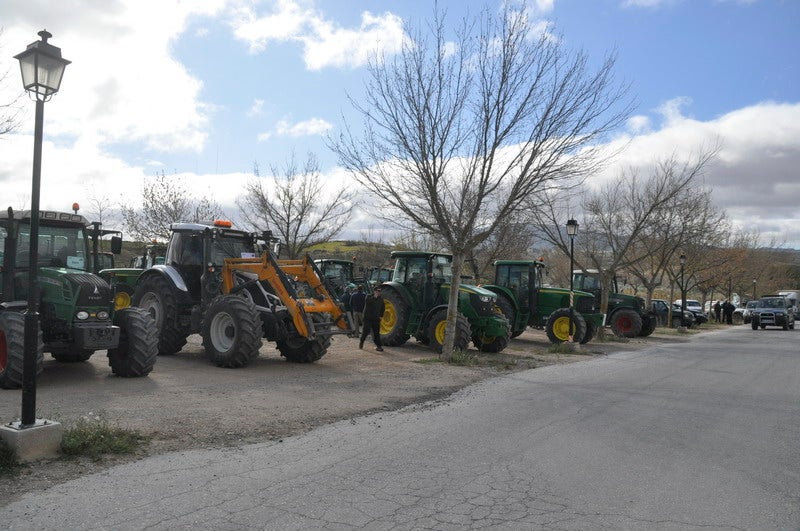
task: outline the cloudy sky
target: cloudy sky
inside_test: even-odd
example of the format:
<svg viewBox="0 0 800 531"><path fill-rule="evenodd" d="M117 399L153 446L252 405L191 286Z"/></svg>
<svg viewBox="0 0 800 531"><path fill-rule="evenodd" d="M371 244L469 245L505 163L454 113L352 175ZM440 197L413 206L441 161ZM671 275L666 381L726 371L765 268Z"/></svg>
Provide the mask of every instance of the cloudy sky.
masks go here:
<svg viewBox="0 0 800 531"><path fill-rule="evenodd" d="M346 96L358 99L363 90L366 60L377 50L389 56L398 50L410 25L418 28L432 12L431 0L3 0L0 4L0 75L0 104L13 101L22 93L18 63L12 57L38 38L36 33L45 27L69 64L60 92L46 106L41 207L68 210L74 201L87 205L94 198L138 204L143 181L161 172L179 177L200 195L211 195L224 206L232 206L257 163L263 169L284 163L292 152L317 154L327 179L339 184L346 178L322 140L356 118ZM737 225L800 250L800 44L800 2L791 0L537 0L528 3L570 49L582 49L599 62L608 51L617 51L616 76L630 85L637 107L635 114L609 141L627 141L628 146L605 175L720 141L722 149L718 160L705 177L718 207ZM0 180L4 203L19 209L29 205L34 104L23 96L18 105L21 128L0 138ZM452 20L485 7L498 8L500 1L438 0ZM358 219L348 235L358 237ZM604 176L596 176L588 185L600 183Z"/></svg>

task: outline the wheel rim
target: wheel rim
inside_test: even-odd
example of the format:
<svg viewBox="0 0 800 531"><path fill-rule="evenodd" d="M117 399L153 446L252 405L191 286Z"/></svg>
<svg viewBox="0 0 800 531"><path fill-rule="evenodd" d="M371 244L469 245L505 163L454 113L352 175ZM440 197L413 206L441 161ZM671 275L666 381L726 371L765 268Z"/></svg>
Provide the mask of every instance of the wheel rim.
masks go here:
<svg viewBox="0 0 800 531"><path fill-rule="evenodd" d="M384 335L390 333L395 327L397 323L397 312L393 303L389 299L384 299L384 313L380 323L380 333Z"/></svg>
<svg viewBox="0 0 800 531"><path fill-rule="evenodd" d="M8 359L8 349L5 332L0 330L0 372L5 371L7 365Z"/></svg>
<svg viewBox="0 0 800 531"><path fill-rule="evenodd" d="M215 349L219 352L226 352L232 347L235 341L235 327L233 319L230 314L222 312L214 316L210 325L210 339Z"/></svg>
<svg viewBox="0 0 800 531"><path fill-rule="evenodd" d="M436 325L434 333L435 340L440 344L444 344L445 337L446 325L447 324L446 320L442 320Z"/></svg>
<svg viewBox="0 0 800 531"><path fill-rule="evenodd" d="M553 333L558 340L564 341L568 340L570 335L570 321L569 317L559 317L554 321L553 326Z"/></svg>
<svg viewBox="0 0 800 531"><path fill-rule="evenodd" d="M617 326L620 331L625 332L631 332L633 327L633 323L632 319L626 316L622 316L617 321Z"/></svg>
<svg viewBox="0 0 800 531"><path fill-rule="evenodd" d="M156 324L157 329L161 330L162 320L162 312L160 300L156 294L152 292L149 292L143 295L139 303L139 306L150 314Z"/></svg>

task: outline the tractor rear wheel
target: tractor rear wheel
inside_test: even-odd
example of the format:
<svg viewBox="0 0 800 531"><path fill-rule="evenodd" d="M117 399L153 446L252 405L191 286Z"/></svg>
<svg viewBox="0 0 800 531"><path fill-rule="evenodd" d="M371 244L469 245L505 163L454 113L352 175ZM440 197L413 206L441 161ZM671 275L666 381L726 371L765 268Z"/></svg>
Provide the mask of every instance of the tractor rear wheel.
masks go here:
<svg viewBox="0 0 800 531"><path fill-rule="evenodd" d="M90 350L80 349L71 346L63 349L55 349L51 351L51 355L56 361L64 363L70 363L85 362L93 355L94 351Z"/></svg>
<svg viewBox="0 0 800 531"><path fill-rule="evenodd" d="M262 332L260 315L251 301L239 295L224 295L213 300L204 315L202 327L202 343L206 353L212 363L220 367L231 368L239 368L247 365L258 356L261 345L261 338Z"/></svg>
<svg viewBox="0 0 800 531"><path fill-rule="evenodd" d="M441 354L445 338L445 333L447 321L447 309L441 309L434 314L428 324L428 329L429 346ZM462 314L458 312L456 322L456 329L454 345L454 350L461 351L467 350L471 336L471 326L468 319Z"/></svg>
<svg viewBox="0 0 800 531"><path fill-rule="evenodd" d="M120 329L120 337L118 346L107 351L109 365L113 374L122 377L142 377L148 375L152 370L158 355L158 338L155 324L150 314L140 308L130 307L117 311L113 321Z"/></svg>
<svg viewBox="0 0 800 531"><path fill-rule="evenodd" d="M0 316L0 387L6 389L14 389L22 387L23 371L24 341L24 330L25 326L23 314L11 311L1 311ZM43 347L41 331L39 329L36 362L36 374L41 373L43 360Z"/></svg>
<svg viewBox="0 0 800 531"><path fill-rule="evenodd" d="M636 311L627 308L623 308L614 313L611 319L611 327L614 334L620 337L634 338L640 335L643 326L642 319Z"/></svg>
<svg viewBox="0 0 800 531"><path fill-rule="evenodd" d="M380 323L380 327L381 341L384 346L399 346L405 343L411 337L406 332L410 314L410 308L399 292L394 289L384 289L382 294L384 301L384 313Z"/></svg>
<svg viewBox="0 0 800 531"><path fill-rule="evenodd" d="M276 345L281 354L288 361L294 363L312 363L318 360L325 355L331 342L330 336L324 335L318 335L312 340L301 336L295 332L292 337L285 340L278 341ZM310 314L313 321L320 322L324 321L324 317L316 314Z"/></svg>
<svg viewBox="0 0 800 531"><path fill-rule="evenodd" d="M158 350L160 355L171 355L179 352L186 343L187 334L180 328L177 322L177 303L168 280L160 276L154 275L148 277L136 288L132 301L133 305L141 308L148 312L155 322L158 334Z"/></svg>
<svg viewBox="0 0 800 531"><path fill-rule="evenodd" d="M551 314L546 325L546 333L551 343L558 344L570 341L570 335L573 342L580 342L586 334L586 323L581 314L576 311L571 312L570 308L560 308Z"/></svg>

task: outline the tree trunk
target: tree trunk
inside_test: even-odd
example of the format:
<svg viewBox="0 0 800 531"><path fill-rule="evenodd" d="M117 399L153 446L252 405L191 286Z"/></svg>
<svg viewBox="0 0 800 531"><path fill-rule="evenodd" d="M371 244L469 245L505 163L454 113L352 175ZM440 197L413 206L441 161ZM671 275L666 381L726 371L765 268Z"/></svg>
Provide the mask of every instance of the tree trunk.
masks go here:
<svg viewBox="0 0 800 531"><path fill-rule="evenodd" d="M461 272L463 268L465 257L463 252L456 253L454 252L452 260L452 279L450 289L448 302L447 321L445 335L445 339L440 357L441 361L449 361L453 353L456 328L456 319L458 312L458 306L459 290L461 278Z"/></svg>

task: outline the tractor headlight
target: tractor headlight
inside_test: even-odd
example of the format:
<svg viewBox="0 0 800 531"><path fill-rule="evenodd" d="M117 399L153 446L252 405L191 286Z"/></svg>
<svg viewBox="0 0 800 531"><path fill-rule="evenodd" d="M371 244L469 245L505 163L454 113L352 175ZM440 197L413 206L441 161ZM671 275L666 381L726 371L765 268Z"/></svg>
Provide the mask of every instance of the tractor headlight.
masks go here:
<svg viewBox="0 0 800 531"><path fill-rule="evenodd" d="M494 299L494 297L487 295L480 295L479 298L480 301L486 303L492 302Z"/></svg>
<svg viewBox="0 0 800 531"><path fill-rule="evenodd" d="M97 319L102 320L107 320L109 317L109 313L106 311L98 311L96 315Z"/></svg>
<svg viewBox="0 0 800 531"><path fill-rule="evenodd" d="M76 313L76 318L79 320L85 320L89 318L89 313L85 311L80 311Z"/></svg>

